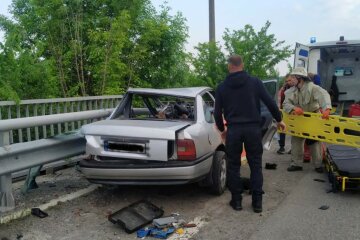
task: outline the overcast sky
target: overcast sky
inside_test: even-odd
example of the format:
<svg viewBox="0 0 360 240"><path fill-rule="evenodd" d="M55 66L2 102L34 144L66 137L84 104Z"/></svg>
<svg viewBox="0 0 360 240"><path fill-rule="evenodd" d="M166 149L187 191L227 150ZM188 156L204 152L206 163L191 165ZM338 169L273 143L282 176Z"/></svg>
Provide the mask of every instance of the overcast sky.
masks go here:
<svg viewBox="0 0 360 240"><path fill-rule="evenodd" d="M310 37L316 37L317 42L324 41L333 41L338 39L341 35L348 39L360 39L360 0L286 0L272 0L270 1L258 0L247 1L243 0L215 0L216 16L216 40L221 42L223 33L226 27L232 30L242 29L245 24L251 24L257 31L263 26L268 19L272 23L269 32L274 34L278 40L285 40L288 45L294 46L296 41L304 44L309 43ZM193 47L200 42L208 41L208 0L168 0L166 4L172 8L172 13L181 12L187 20L187 24L189 28L189 37L187 47L188 51L193 51ZM0 14L9 15L7 10L12 0L0 0ZM165 1L163 0L151 0L156 8ZM279 66L280 73L284 74L286 70L285 63Z"/></svg>

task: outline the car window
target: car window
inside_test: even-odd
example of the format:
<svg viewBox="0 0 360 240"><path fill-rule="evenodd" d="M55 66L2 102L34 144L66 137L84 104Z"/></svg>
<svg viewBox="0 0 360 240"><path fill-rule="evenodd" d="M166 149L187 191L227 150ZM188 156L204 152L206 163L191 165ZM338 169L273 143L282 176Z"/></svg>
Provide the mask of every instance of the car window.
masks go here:
<svg viewBox="0 0 360 240"><path fill-rule="evenodd" d="M264 86L268 93L275 99L277 95L277 81L275 80L265 80L267 81L263 81Z"/></svg>
<svg viewBox="0 0 360 240"><path fill-rule="evenodd" d="M210 94L206 92L206 93L202 95L203 105L205 120L209 123L214 123L213 112L215 104L215 102L213 98Z"/></svg>
<svg viewBox="0 0 360 240"><path fill-rule="evenodd" d="M194 98L188 98L175 96L161 95L149 94L133 93L130 94L126 103L122 104L123 109L118 109L112 119L124 119L159 120L177 120L194 121Z"/></svg>
<svg viewBox="0 0 360 240"><path fill-rule="evenodd" d="M335 76L339 77L348 76L352 76L353 74L353 69L349 67L336 67L334 73Z"/></svg>
<svg viewBox="0 0 360 240"><path fill-rule="evenodd" d="M151 110L150 112L148 105L147 107L146 101L143 96L137 94L133 94L131 102L130 114L129 118L145 119L151 117Z"/></svg>

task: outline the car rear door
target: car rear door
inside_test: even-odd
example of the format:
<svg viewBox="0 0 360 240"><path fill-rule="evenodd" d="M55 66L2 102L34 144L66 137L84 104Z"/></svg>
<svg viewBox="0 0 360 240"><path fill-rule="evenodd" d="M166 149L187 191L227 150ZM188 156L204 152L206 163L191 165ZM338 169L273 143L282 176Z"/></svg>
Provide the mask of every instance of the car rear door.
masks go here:
<svg viewBox="0 0 360 240"><path fill-rule="evenodd" d="M263 102L262 104L261 102L261 110L262 124L262 128L263 140L262 138L263 147L267 150L271 149L270 148L273 137L277 131L276 123L268 109ZM265 87L268 92L273 98L276 103L277 99L277 92L278 87L277 80L265 80L267 81L263 81L263 83Z"/></svg>
<svg viewBox="0 0 360 240"><path fill-rule="evenodd" d="M209 147L209 151L214 151L221 143L219 136L219 133L215 126L215 122L213 114L214 109L215 105L215 99L213 95L209 92L208 91L201 95L203 108L204 124L205 129L206 127L207 137L207 143L206 143Z"/></svg>

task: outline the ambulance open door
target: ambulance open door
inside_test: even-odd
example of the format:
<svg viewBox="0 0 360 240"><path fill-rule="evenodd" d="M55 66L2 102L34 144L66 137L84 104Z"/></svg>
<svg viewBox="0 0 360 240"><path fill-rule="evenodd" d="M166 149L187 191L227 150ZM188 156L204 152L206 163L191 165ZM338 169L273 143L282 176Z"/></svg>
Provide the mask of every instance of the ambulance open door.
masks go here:
<svg viewBox="0 0 360 240"><path fill-rule="evenodd" d="M303 67L307 70L308 70L309 54L309 47L301 44L300 43L296 43L295 51L294 64L294 68L297 67Z"/></svg>

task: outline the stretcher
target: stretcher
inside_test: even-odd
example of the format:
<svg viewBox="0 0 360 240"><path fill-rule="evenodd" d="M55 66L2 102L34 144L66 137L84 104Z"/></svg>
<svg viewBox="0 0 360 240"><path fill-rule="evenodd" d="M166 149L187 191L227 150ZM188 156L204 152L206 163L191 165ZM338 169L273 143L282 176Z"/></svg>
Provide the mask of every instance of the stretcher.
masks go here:
<svg viewBox="0 0 360 240"><path fill-rule="evenodd" d="M349 190L360 190L360 149L358 148L339 145L335 145L327 144L327 152L325 160L325 164L328 174L329 180L332 186L332 190L333 192Z"/></svg>
<svg viewBox="0 0 360 240"><path fill-rule="evenodd" d="M310 139L316 140L332 144L349 146L354 147L360 148L360 119L343 117L335 115L330 115L330 118L328 120L322 119L322 115L317 113L313 113L305 112L304 115L298 116L294 115L290 115L284 112L283 113L283 120L287 126L286 132L283 133L294 136Z"/></svg>

